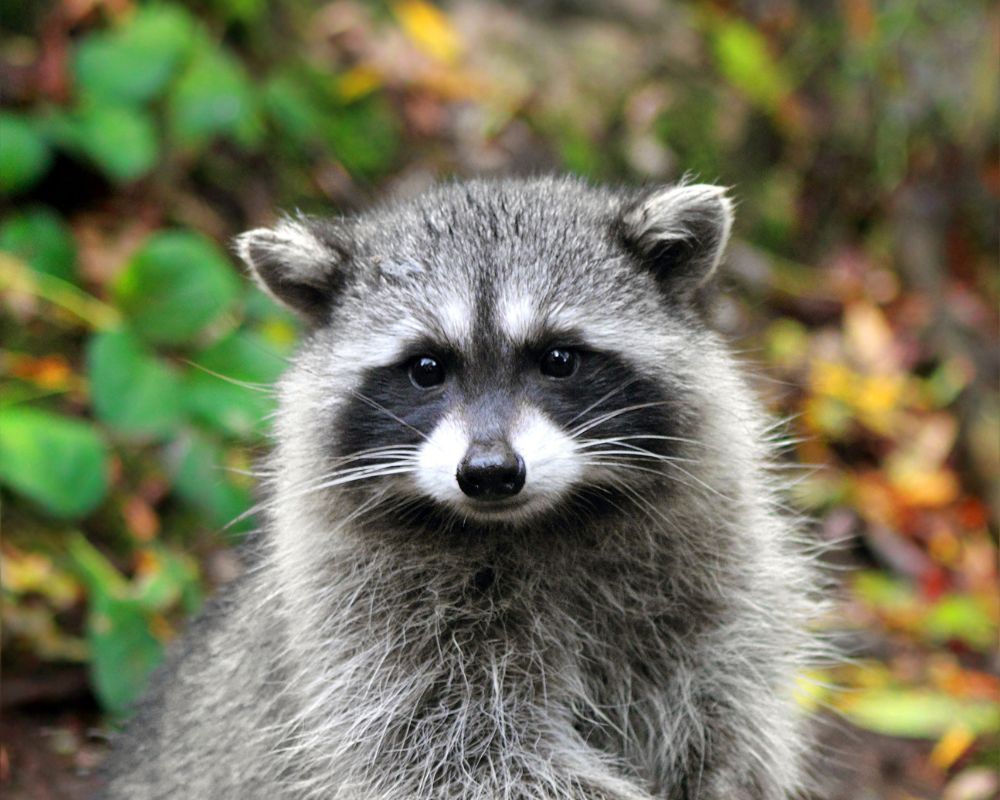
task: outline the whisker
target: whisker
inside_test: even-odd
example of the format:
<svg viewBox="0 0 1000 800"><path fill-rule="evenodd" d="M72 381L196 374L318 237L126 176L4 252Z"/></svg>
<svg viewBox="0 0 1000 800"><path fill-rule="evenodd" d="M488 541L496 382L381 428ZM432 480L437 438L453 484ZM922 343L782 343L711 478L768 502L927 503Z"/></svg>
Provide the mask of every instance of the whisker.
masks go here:
<svg viewBox="0 0 1000 800"><path fill-rule="evenodd" d="M635 434L595 439L589 439L583 440L584 444L579 446L589 446L593 443L599 443L604 442L615 443L634 440L649 439L649 440L674 442L696 446L702 448L721 451L722 448L710 446L708 443L685 437L651 434Z"/></svg>
<svg viewBox="0 0 1000 800"><path fill-rule="evenodd" d="M733 499L714 488L671 460L663 459L661 462L678 470L690 479L695 484L675 478L671 478L692 489L700 487L725 500ZM649 473L663 476L664 472L652 468L618 461L604 461L587 462L593 465L598 466L611 467L616 469L629 470Z"/></svg>
<svg viewBox="0 0 1000 800"><path fill-rule="evenodd" d="M571 418L567 423L567 427L578 419L606 401L616 394L617 392L622 391L628 386L635 382L638 378L632 378L621 385L617 386L590 405Z"/></svg>
<svg viewBox="0 0 1000 800"><path fill-rule="evenodd" d="M666 455L652 452L640 447L624 444L617 448L612 448L605 450L593 450L587 449L587 455L606 456L619 456L637 458L660 461L682 463L701 463L696 459Z"/></svg>
<svg viewBox="0 0 1000 800"><path fill-rule="evenodd" d="M404 420L388 409L371 398L356 390L350 392L356 397L372 407L382 412L405 427L413 431L426 440L429 438L427 434Z"/></svg>
<svg viewBox="0 0 1000 800"><path fill-rule="evenodd" d="M189 359L182 359L183 362L190 366L226 382L249 390L258 392L272 396L276 396L277 394L274 384L253 382L240 380L213 370Z"/></svg>
<svg viewBox="0 0 1000 800"><path fill-rule="evenodd" d="M569 435L574 438L597 426L626 413L643 409L667 404L669 401L663 400L637 404L614 410L587 422L570 430Z"/></svg>
<svg viewBox="0 0 1000 800"><path fill-rule="evenodd" d="M309 482L298 486L296 491L282 493L280 499L282 501L306 497L323 490L350 483L369 479L414 472L415 459L405 459L376 464L371 464L333 472L313 479ZM228 528L254 514L271 510L278 504L278 498L273 498L267 501L256 504L242 513L224 527Z"/></svg>

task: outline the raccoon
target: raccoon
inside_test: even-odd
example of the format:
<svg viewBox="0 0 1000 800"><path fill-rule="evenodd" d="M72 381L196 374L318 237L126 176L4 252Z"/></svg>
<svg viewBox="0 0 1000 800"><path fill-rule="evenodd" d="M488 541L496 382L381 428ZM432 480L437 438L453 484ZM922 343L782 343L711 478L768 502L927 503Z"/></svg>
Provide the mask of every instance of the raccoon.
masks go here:
<svg viewBox="0 0 1000 800"><path fill-rule="evenodd" d="M768 422L725 344L706 321L714 276L730 234L733 211L724 189L706 184L623 190L595 187L576 179L551 177L449 183L412 200L329 221L300 216L239 236L237 250L262 288L306 319L309 331L282 381L259 535L248 571L216 597L172 651L124 735L111 762L108 798L328 798L358 800L763 800L796 796L804 786L809 736L792 694L796 674L815 648L809 629L819 607L816 576L795 521L782 510Z"/></svg>

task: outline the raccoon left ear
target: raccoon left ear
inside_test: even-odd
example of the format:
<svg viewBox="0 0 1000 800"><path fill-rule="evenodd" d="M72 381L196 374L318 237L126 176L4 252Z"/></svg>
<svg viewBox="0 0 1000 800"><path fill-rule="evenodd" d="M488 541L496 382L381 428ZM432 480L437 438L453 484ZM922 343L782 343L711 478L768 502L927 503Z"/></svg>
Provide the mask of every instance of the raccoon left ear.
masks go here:
<svg viewBox="0 0 1000 800"><path fill-rule="evenodd" d="M731 231L733 219L733 203L726 195L726 189L715 185L699 184L666 187L654 190L626 206L620 217L620 225L626 243L652 271L658 282L668 295L688 297L707 282L719 264Z"/></svg>
<svg viewBox="0 0 1000 800"><path fill-rule="evenodd" d="M255 280L265 292L309 321L319 324L324 321L345 282L345 268L350 254L346 240L338 236L333 224L303 216L282 219L274 228L259 228L240 235L235 240L235 250L249 268Z"/></svg>

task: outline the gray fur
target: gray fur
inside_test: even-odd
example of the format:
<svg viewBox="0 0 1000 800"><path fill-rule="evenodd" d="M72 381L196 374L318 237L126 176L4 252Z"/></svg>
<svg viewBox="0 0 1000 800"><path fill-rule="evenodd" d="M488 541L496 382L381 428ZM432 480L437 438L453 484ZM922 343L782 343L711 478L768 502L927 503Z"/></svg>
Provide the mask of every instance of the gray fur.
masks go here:
<svg viewBox="0 0 1000 800"><path fill-rule="evenodd" d="M331 223L299 218L241 237L238 247L264 288L305 315L314 326L281 384L261 534L252 569L217 598L181 639L116 749L107 798L281 798L501 800L765 800L797 796L804 784L805 724L791 696L795 676L817 651L808 628L817 612L817 579L794 521L778 505L782 481L772 469L773 431L720 338L705 325L690 293L705 290L731 229L731 204L717 187L675 187L651 193L598 189L569 178L448 184L418 199ZM345 412L366 369L393 362L400 340L433 328L464 352L474 352L482 333L455 309L502 310L529 327L544 327L550 314L575 321L590 341L620 353L639 373L675 392L693 432L672 465L655 461L645 471L586 466L581 479L623 487L613 512L591 516L587 507L552 506L504 525L451 510L438 531L416 530L397 514L415 490L413 459L401 453L397 466L355 482L334 461ZM687 242L686 249L657 249L658 241Z"/></svg>

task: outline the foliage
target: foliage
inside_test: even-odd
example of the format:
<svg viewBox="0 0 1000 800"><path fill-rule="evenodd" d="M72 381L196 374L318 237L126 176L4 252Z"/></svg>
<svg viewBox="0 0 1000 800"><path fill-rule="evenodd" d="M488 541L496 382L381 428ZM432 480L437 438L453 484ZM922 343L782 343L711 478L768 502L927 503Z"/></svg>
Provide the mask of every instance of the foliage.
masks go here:
<svg viewBox="0 0 1000 800"><path fill-rule="evenodd" d="M254 0L12 4L0 56L14 80L0 115L0 266L3 386L0 402L0 483L4 491L3 585L5 658L24 670L38 661L87 662L95 695L110 715L123 715L184 615L196 608L206 568L251 525L252 484L246 474L264 442L273 384L296 335L293 321L238 275L226 248L234 233L269 221L275 209L349 210L391 191L412 191L439 174L566 169L605 180L673 181L686 171L731 185L740 202L740 229L730 259L732 291L718 323L750 344L777 385L765 388L777 412L791 416L799 461L819 466L795 487L795 502L821 517L820 536L844 542L840 557L852 567L834 627L857 630L866 658L813 678L802 702L827 705L870 731L938 741L929 762L940 777L997 753L999 685L992 660L999 617L996 570L1000 413L995 390L998 281L993 267L998 189L995 42L983 33L999 19L987 5L855 0L838 4L632 4L614 16L565 10L535 16L515 4L456 4L445 12L424 1L265 4Z"/></svg>

